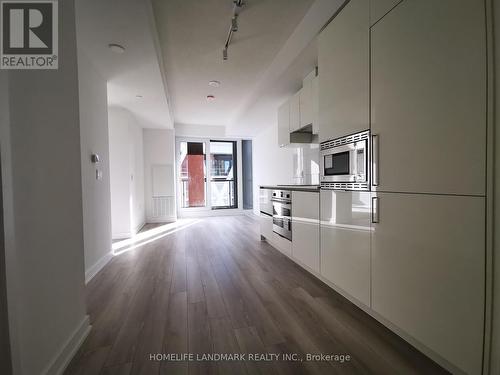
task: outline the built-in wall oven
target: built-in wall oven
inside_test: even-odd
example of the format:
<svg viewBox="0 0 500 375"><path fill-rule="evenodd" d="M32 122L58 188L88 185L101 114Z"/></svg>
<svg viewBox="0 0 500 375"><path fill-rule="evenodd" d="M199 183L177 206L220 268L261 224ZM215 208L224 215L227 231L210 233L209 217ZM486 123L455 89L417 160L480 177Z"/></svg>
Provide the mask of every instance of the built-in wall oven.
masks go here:
<svg viewBox="0 0 500 375"><path fill-rule="evenodd" d="M368 130L362 132L328 141L321 143L320 152L320 161L321 187L326 188L344 190L369 190L370 178L369 166L370 160L370 151L369 146L370 132Z"/></svg>
<svg viewBox="0 0 500 375"><path fill-rule="evenodd" d="M271 199L273 208L273 231L283 237L291 241L292 239L292 196L291 191L285 190L273 190Z"/></svg>

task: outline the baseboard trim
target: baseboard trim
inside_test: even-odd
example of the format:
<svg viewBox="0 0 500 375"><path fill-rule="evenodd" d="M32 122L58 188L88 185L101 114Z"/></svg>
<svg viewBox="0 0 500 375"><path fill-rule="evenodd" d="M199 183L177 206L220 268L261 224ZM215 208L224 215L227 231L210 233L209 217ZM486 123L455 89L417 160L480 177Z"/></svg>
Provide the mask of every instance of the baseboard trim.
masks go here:
<svg viewBox="0 0 500 375"><path fill-rule="evenodd" d="M99 271L111 260L113 256L112 252L109 252L102 257L92 266L85 272L85 282L87 285Z"/></svg>
<svg viewBox="0 0 500 375"><path fill-rule="evenodd" d="M242 209L236 208L238 209L227 209L205 210L207 209L199 210L191 210L181 211L177 214L179 218L200 218L204 217L223 216L238 216L246 214Z"/></svg>
<svg viewBox="0 0 500 375"><path fill-rule="evenodd" d="M171 223L177 221L177 217L157 217L153 218L147 218L147 223Z"/></svg>
<svg viewBox="0 0 500 375"><path fill-rule="evenodd" d="M137 227L133 229L134 233L133 231L133 236L137 235L142 229L146 224L146 221L144 221L140 223Z"/></svg>
<svg viewBox="0 0 500 375"><path fill-rule="evenodd" d="M91 329L90 321L88 315L86 315L75 330L64 344L55 357L50 363L48 367L41 373L45 375L62 375L72 359L88 335Z"/></svg>
<svg viewBox="0 0 500 375"><path fill-rule="evenodd" d="M122 232L124 233L120 233L112 234L112 240L120 240L127 239L132 237L132 233L130 232Z"/></svg>

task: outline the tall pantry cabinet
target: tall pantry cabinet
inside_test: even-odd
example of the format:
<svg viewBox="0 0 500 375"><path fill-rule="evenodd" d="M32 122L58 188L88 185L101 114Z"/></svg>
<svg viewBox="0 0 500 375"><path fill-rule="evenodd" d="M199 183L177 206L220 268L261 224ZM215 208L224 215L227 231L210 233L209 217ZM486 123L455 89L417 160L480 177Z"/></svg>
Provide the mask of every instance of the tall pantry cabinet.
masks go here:
<svg viewBox="0 0 500 375"><path fill-rule="evenodd" d="M482 366L485 290L485 205L486 145L486 62L485 10L483 1L468 0L428 0L404 0L394 7L391 1L372 0L371 55L371 130L373 137L373 218L371 237L372 309L417 341L436 353L453 367L469 374L481 374ZM379 20L372 10L384 17Z"/></svg>
<svg viewBox="0 0 500 375"><path fill-rule="evenodd" d="M319 97L319 141L322 142L366 130L369 122L369 0L351 0L318 37Z"/></svg>
<svg viewBox="0 0 500 375"><path fill-rule="evenodd" d="M371 28L371 131L378 136L378 190L387 191L471 195L485 195L486 86L486 62L485 11L483 2L475 0L457 0L405 0Z"/></svg>

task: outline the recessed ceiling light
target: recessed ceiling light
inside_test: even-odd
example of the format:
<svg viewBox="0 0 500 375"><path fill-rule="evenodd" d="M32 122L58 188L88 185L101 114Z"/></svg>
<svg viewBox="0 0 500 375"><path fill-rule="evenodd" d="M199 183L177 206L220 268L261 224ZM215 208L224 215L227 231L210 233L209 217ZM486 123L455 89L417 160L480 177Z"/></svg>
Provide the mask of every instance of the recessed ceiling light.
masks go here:
<svg viewBox="0 0 500 375"><path fill-rule="evenodd" d="M143 97L143 96L138 94L137 96L136 94L136 98L138 99L142 99Z"/></svg>
<svg viewBox="0 0 500 375"><path fill-rule="evenodd" d="M213 95L207 95L206 100L208 101L206 102L211 102L215 101L215 96Z"/></svg>
<svg viewBox="0 0 500 375"><path fill-rule="evenodd" d="M108 47L112 52L119 54L121 54L125 52L125 48L121 45L111 43L113 44L109 44Z"/></svg>
<svg viewBox="0 0 500 375"><path fill-rule="evenodd" d="M212 80L208 82L209 86L214 87L216 88L220 86L220 82L216 80Z"/></svg>

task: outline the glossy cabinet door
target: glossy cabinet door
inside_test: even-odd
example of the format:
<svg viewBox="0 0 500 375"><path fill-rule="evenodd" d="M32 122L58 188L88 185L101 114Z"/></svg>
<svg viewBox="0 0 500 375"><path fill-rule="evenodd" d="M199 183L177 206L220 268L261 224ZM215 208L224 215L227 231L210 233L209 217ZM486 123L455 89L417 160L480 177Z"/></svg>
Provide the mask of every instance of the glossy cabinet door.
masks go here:
<svg viewBox="0 0 500 375"><path fill-rule="evenodd" d="M261 187L259 189L259 206L260 212L269 215L267 216L272 216L273 212L273 208L271 200L272 193L272 189L269 189Z"/></svg>
<svg viewBox="0 0 500 375"><path fill-rule="evenodd" d="M403 0L370 0L370 24L372 25L378 21L400 2Z"/></svg>
<svg viewBox="0 0 500 375"><path fill-rule="evenodd" d="M300 95L301 91L299 91L290 98L290 125L289 132L297 131L300 127Z"/></svg>
<svg viewBox="0 0 500 375"><path fill-rule="evenodd" d="M319 138L321 142L369 129L369 0L351 0L320 34L318 40L318 66L320 78L319 83Z"/></svg>
<svg viewBox="0 0 500 375"><path fill-rule="evenodd" d="M292 191L292 257L315 272L319 273L320 234L319 217L319 192L310 192Z"/></svg>
<svg viewBox="0 0 500 375"><path fill-rule="evenodd" d="M290 105L289 101L284 102L278 109L278 143L279 147L283 147L290 144Z"/></svg>
<svg viewBox="0 0 500 375"><path fill-rule="evenodd" d="M267 214L261 212L260 215L260 230L261 236L268 240L268 241L273 239L273 230L272 226L273 226L272 216L266 215Z"/></svg>
<svg viewBox="0 0 500 375"><path fill-rule="evenodd" d="M311 81L312 109L312 133L315 135L319 134L319 77L317 76Z"/></svg>
<svg viewBox="0 0 500 375"><path fill-rule="evenodd" d="M370 192L360 192L321 190L321 242L321 275L359 301L370 307L370 225L371 221L370 210Z"/></svg>
<svg viewBox="0 0 500 375"><path fill-rule="evenodd" d="M311 125L313 121L313 114L312 91L312 79L307 79L309 80L304 80L302 90L301 88L299 96L300 118L300 129L308 125Z"/></svg>
<svg viewBox="0 0 500 375"><path fill-rule="evenodd" d="M372 134L378 135L378 171L380 191L470 195L485 195L486 153L486 59L485 15L484 2L475 0L461 0L457 6L457 0L427 0L409 1L405 0L371 28L371 126Z"/></svg>
<svg viewBox="0 0 500 375"><path fill-rule="evenodd" d="M372 309L433 351L468 374L481 374L482 360L485 289L485 199L481 197L470 197L418 194L376 193L375 218L378 223L372 225Z"/></svg>

